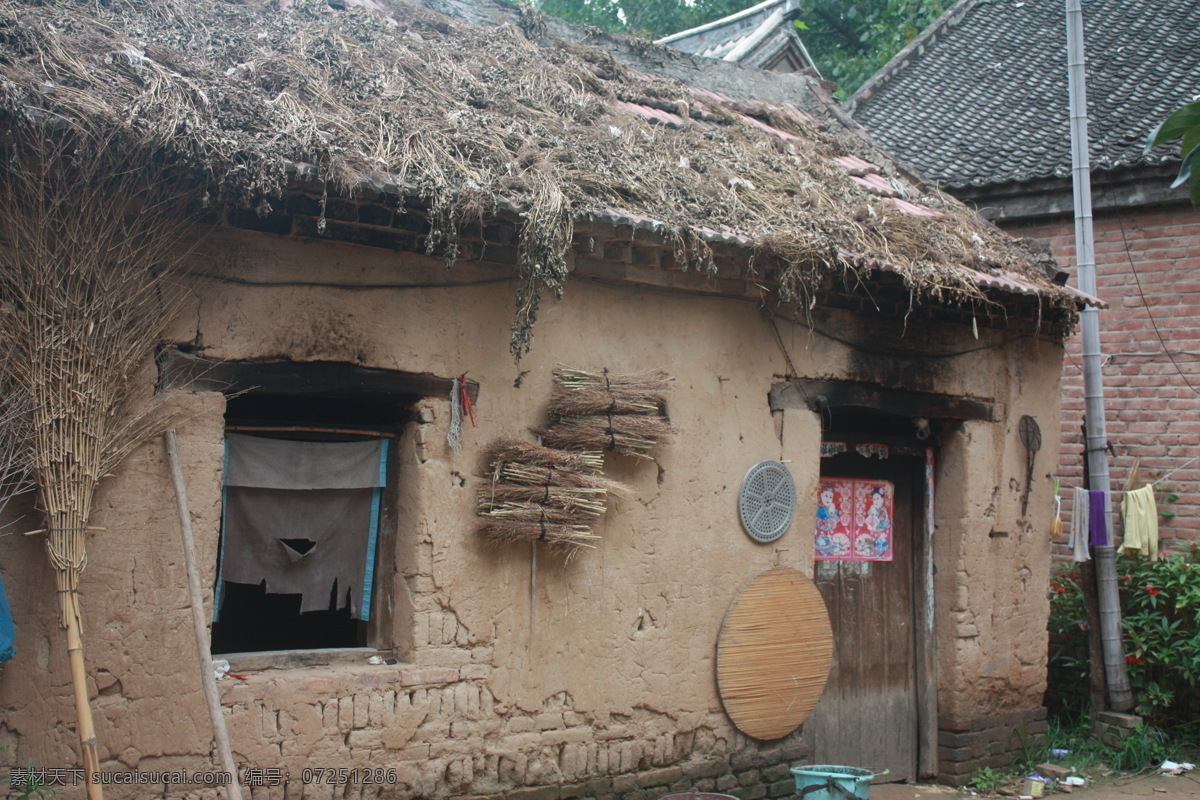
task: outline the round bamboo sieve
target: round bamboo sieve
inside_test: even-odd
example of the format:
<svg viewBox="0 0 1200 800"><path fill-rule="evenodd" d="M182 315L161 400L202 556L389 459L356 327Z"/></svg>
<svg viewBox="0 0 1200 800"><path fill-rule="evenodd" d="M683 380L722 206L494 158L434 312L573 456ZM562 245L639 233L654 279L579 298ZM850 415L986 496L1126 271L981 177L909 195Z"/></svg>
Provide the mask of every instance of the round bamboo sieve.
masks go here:
<svg viewBox="0 0 1200 800"><path fill-rule="evenodd" d="M754 577L742 590L725 616L718 638L716 666L718 690L726 712L740 731L759 740L780 739L795 730L810 715L825 687L832 660L832 632L825 603L811 580L791 567L774 567Z"/></svg>

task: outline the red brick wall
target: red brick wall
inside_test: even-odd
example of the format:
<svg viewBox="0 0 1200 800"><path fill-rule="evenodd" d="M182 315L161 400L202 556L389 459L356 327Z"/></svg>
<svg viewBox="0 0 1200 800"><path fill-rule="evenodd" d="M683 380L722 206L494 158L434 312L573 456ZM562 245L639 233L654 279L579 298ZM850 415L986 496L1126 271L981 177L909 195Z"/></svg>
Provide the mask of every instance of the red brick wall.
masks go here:
<svg viewBox="0 0 1200 800"><path fill-rule="evenodd" d="M1139 486L1172 473L1157 491L1159 510L1173 513L1174 517L1160 516L1160 537L1177 540L1200 540L1200 460L1190 461L1200 456L1200 211L1186 205L1163 208L1097 213L1094 221L1098 293L1111 306L1099 313L1108 440L1117 454L1110 462L1113 489L1123 488L1135 459L1140 459ZM1077 333L1067 344L1063 381L1062 455L1058 471L1065 485L1082 485L1083 445L1081 431L1084 409L1080 338ZM1050 223L1005 225L1010 234L1035 238L1049 245L1058 261L1074 273L1075 251L1073 220L1068 218ZM1167 355L1154 328L1155 324L1175 363ZM1064 491L1064 509L1070 504Z"/></svg>

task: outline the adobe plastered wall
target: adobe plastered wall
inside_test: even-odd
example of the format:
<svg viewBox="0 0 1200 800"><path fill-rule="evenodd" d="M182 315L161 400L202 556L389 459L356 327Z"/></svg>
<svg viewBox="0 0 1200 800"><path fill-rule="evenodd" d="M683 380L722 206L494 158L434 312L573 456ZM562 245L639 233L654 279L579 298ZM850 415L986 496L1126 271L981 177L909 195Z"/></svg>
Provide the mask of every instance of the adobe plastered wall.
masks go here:
<svg viewBox="0 0 1200 800"><path fill-rule="evenodd" d="M775 743L758 743L735 731L721 710L713 673L714 646L725 609L747 579L776 564L812 572L810 529L818 471L819 417L807 411L770 415L767 391L788 369L772 330L752 303L570 281L563 301L546 301L531 354L515 366L507 350L513 284L368 291L307 286L247 287L215 280L208 283L175 334L211 358L325 360L448 376L466 373L481 385L476 428L466 426L461 453L447 448L448 402L427 398L433 421L407 429L396 454L408 485L399 493L394 568L380 570L393 622L390 639L402 663L265 670L222 683L223 701L240 765L288 770L287 796L327 797L333 787L296 785L303 768L395 767L400 785L355 789L353 794L424 797L496 793L515 787L577 783L639 773L644 780L699 781L766 780L757 768L802 756L802 732ZM1057 412L1058 346L983 329L976 343L962 327L911 332L911 343L960 337L972 352L925 366L923 389L994 400L1006 421L966 424L948 435L942 464L936 541L941 713L958 716L1039 706L1044 667L1046 540L1028 533L1046 525L1047 489L1035 486L1029 522L1017 519L1024 464L1012 425L1021 412L1052 420ZM102 761L107 770L210 769L208 723L198 682L174 505L160 441L141 448L101 489L94 522L108 530L91 538L91 562L83 577L86 642ZM606 472L630 487L597 526L600 546L568 563L543 552L531 605L529 545L498 547L476 537L474 511L481 449L498 436L525 437L543 421L553 365L559 362L625 371L664 367L677 379L669 413L680 433L648 463L611 457ZM18 654L0 677L0 762L68 767L76 763L67 664L51 603L51 575L36 537L0 537L0 557L19 627ZM259 280L367 283L475 280L498 273L379 250L222 231L210 241L203 271ZM215 394L173 394L204 584L212 583L218 537L223 398ZM800 498L796 524L773 545L754 544L737 524L735 494L747 468L765 457L789 460ZM782 322L784 345L801 374L815 378L863 377L863 353ZM832 311L828 319L842 337L880 344L881 326ZM113 787L110 797L162 794L162 789ZM1049 425L1045 455L1055 453ZM281 786L258 794L284 797Z"/></svg>
<svg viewBox="0 0 1200 800"><path fill-rule="evenodd" d="M1057 422L1060 347L1028 338L1005 350L1005 368L1011 380L1002 391L1005 405L1000 423L966 422L943 439L937 493L935 552L940 679L939 712L943 728L951 727L955 720L972 720L1040 706L1045 687L1047 598L1050 544L1047 534L1052 493L1049 477L1058 463ZM1023 415L1032 416L1041 429L1044 444L1034 457L1027 514L1021 513L1029 456L1017 429Z"/></svg>
<svg viewBox="0 0 1200 800"><path fill-rule="evenodd" d="M1122 489L1136 460L1141 463L1138 486L1170 474L1158 493L1159 508L1174 515L1159 517L1160 537L1194 542L1200 522L1200 461L1192 461L1200 452L1200 327L1200 214L1188 204L1153 208L1097 212L1094 222L1098 293L1111 306L1099 312L1107 434L1116 454L1109 464L1113 489ZM1058 471L1067 485L1082 485L1084 404L1080 337L1069 339L1063 374L1062 459ZM1073 222L1067 218L1043 224L1007 225L1012 233L1039 239L1049 245L1059 262L1074 271L1075 249ZM1064 492L1064 506L1069 508L1071 498Z"/></svg>

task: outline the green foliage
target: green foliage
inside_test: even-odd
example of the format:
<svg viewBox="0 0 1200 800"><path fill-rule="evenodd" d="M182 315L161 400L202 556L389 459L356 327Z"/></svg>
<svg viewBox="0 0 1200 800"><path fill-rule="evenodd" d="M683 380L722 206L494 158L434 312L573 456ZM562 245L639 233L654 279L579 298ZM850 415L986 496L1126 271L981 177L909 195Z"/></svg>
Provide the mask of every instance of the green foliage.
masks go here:
<svg viewBox="0 0 1200 800"><path fill-rule="evenodd" d="M839 84L838 97L847 97L941 14L950 4L949 0L800 0L802 38L823 77Z"/></svg>
<svg viewBox="0 0 1200 800"><path fill-rule="evenodd" d="M1048 628L1051 636L1051 643L1049 656L1051 679L1077 691L1081 689L1086 692L1090 674L1087 619L1083 593L1076 572L1064 572L1055 577L1050 584L1051 611Z"/></svg>
<svg viewBox="0 0 1200 800"><path fill-rule="evenodd" d="M1122 602L1123 624L1130 681L1139 697L1139 712L1158 724L1173 725L1196 718L1200 711L1200 568L1200 545L1193 544L1183 551L1166 555L1156 562L1143 558L1124 557L1119 564Z"/></svg>
<svg viewBox="0 0 1200 800"><path fill-rule="evenodd" d="M589 25L608 32L639 35L649 38L657 38L682 31L737 12L754 4L747 0L697 0L693 4L683 0L533 0L534 4L544 13L583 25Z"/></svg>
<svg viewBox="0 0 1200 800"><path fill-rule="evenodd" d="M1096 737L1090 716L1077 709L1069 712L1051 716L1048 721L1046 759L1082 774L1090 774L1106 766L1110 755L1109 749ZM1050 753L1050 749L1059 749L1067 751L1065 755L1054 756Z"/></svg>
<svg viewBox="0 0 1200 800"><path fill-rule="evenodd" d="M53 800L56 796L55 790L44 783L40 777L41 773L31 759L26 770L13 770L20 777L7 779L11 782L11 791L9 796L15 800Z"/></svg>
<svg viewBox="0 0 1200 800"><path fill-rule="evenodd" d="M966 786L973 791L983 793L992 793L999 789L1006 781L1006 775L990 767L985 766L975 772L967 782Z"/></svg>
<svg viewBox="0 0 1200 800"><path fill-rule="evenodd" d="M1200 205L1200 168L1196 168L1197 154L1200 150L1200 101L1194 101L1179 108L1158 126L1150 135L1147 148L1170 142L1176 139L1180 139L1180 156L1182 163L1177 177L1171 188L1187 184L1189 188L1189 194L1194 205Z"/></svg>
<svg viewBox="0 0 1200 800"><path fill-rule="evenodd" d="M1166 737L1162 731L1153 726L1139 725L1128 735L1122 739L1119 746L1112 749L1109 755L1109 762L1114 769L1121 771L1136 771L1162 762L1168 755Z"/></svg>
<svg viewBox="0 0 1200 800"><path fill-rule="evenodd" d="M1177 729L1200 717L1200 544L1194 543L1154 561L1140 556L1121 555L1118 559L1122 619L1128 676L1138 701L1137 712L1158 727ZM1082 594L1074 572L1062 572L1052 581L1050 631L1057 644L1050 654L1052 670L1058 680L1075 680L1085 686L1089 672L1085 617Z"/></svg>
<svg viewBox="0 0 1200 800"><path fill-rule="evenodd" d="M801 37L823 76L839 84L839 97L846 97L943 12L951 0L801 0L798 27ZM754 5L754 0L565 0L531 0L539 9L548 14L610 32L634 34L658 38L710 22Z"/></svg>

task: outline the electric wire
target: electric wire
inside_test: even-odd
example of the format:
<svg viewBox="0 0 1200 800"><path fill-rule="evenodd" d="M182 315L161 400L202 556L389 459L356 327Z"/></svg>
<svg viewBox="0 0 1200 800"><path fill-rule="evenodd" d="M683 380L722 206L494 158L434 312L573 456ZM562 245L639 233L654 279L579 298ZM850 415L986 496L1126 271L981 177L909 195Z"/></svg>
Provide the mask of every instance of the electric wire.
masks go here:
<svg viewBox="0 0 1200 800"><path fill-rule="evenodd" d="M336 288L361 290L448 288L485 285L520 280L516 275L464 281L408 283L355 283L291 280L259 280L195 271L187 271L188 276L242 285L268 287L294 286L301 287Z"/></svg>
<svg viewBox="0 0 1200 800"><path fill-rule="evenodd" d="M1141 282L1133 259L1125 232L1123 216L1120 211L1120 205L1115 205L1115 212L1122 241L1124 254L1129 264L1141 301L1156 337L1161 345L1163 351L1185 384L1193 393L1200 394L1200 390L1192 385L1168 348L1162 336L1143 290ZM1110 192L1116 193L1110 173L1109 177Z"/></svg>

